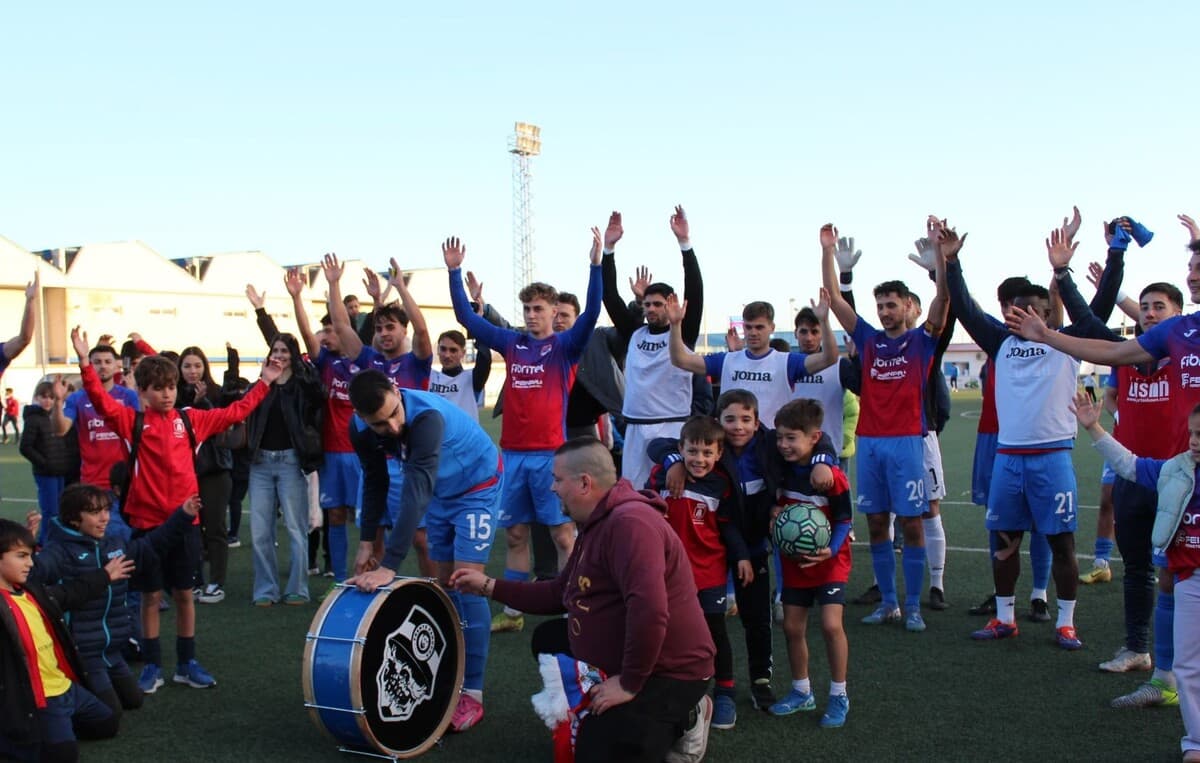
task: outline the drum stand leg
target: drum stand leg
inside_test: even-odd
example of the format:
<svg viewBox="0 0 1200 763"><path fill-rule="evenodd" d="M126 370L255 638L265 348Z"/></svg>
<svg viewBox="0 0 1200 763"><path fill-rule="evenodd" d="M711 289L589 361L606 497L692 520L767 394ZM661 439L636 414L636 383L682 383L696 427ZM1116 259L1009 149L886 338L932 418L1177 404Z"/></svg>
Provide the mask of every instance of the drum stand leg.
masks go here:
<svg viewBox="0 0 1200 763"><path fill-rule="evenodd" d="M343 746L339 746L337 751L345 753L391 761L397 763L400 759L394 756L365 750L361 749Z"/></svg>

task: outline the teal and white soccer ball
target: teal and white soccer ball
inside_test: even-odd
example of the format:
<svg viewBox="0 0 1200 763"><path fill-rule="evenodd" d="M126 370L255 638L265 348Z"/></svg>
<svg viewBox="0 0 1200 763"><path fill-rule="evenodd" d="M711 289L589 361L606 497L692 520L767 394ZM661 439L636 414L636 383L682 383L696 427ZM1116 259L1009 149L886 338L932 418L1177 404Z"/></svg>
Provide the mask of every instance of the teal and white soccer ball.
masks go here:
<svg viewBox="0 0 1200 763"><path fill-rule="evenodd" d="M819 507L809 503L797 503L786 506L775 521L773 533L773 541L781 553L786 556L812 555L821 551L830 545L832 532L827 516Z"/></svg>

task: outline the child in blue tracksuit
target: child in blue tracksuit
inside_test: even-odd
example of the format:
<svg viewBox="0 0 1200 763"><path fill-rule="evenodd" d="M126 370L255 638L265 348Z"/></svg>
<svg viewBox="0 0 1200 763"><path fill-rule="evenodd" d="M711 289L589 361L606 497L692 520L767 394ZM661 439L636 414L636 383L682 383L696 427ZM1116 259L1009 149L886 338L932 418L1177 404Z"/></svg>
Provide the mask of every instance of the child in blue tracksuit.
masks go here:
<svg viewBox="0 0 1200 763"><path fill-rule="evenodd" d="M58 516L52 519L46 531L47 544L35 558L32 579L44 584L58 583L104 567L110 560L123 556L131 558L138 567L156 564L155 557L183 539L186 529L194 522L199 505L195 499L176 512L165 524L137 540L126 541L118 534L106 532L110 523L112 500L108 492L91 485L77 484L66 488L60 502ZM92 599L72 613L70 629L87 672L87 688L109 706L119 719L122 710L139 708L144 700L136 679L122 655L122 649L133 633L133 617L126 601L128 580L120 580L109 585L103 595Z"/></svg>

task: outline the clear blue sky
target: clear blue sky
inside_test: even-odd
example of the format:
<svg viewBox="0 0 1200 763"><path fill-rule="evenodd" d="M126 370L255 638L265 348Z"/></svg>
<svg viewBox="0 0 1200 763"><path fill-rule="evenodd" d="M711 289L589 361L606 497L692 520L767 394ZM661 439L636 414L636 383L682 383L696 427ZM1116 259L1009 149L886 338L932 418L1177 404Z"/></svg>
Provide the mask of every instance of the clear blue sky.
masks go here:
<svg viewBox="0 0 1200 763"><path fill-rule="evenodd" d="M582 9L573 3L122 3L8 4L0 13L3 181L0 185L0 234L30 249L137 238L169 257L258 248L283 263L313 260L326 250L380 264L394 254L404 267L440 267L439 241L454 233L468 242L467 265L482 275L490 302L511 306L511 169L505 141L516 119L541 124L545 145L534 174L538 278L582 292L589 233L613 208L624 212L626 233L617 253L623 281L636 264L650 264L656 278L681 285L682 277L667 218L675 202L687 207L707 284L707 329L717 331L746 300L769 299L786 323L789 297L805 304L819 286L818 227L832 220L864 249L859 289L894 276L932 290L905 257L931 211L971 234L962 260L970 283L988 307L998 279L1016 272L1047 280L1043 237L1077 203L1085 216L1079 260L1104 258L1100 220L1123 213L1137 217L1160 235L1146 251L1131 250L1127 279L1132 288L1159 278L1183 285L1186 235L1173 216L1200 213L1195 152L1198 6L1192 3L914 3L607 3Z"/></svg>

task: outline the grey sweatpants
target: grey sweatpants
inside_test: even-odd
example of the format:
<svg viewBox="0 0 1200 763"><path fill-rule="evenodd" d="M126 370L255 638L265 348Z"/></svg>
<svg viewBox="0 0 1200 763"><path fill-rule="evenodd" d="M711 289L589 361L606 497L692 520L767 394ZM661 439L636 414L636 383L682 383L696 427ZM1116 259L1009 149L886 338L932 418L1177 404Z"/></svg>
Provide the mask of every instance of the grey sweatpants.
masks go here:
<svg viewBox="0 0 1200 763"><path fill-rule="evenodd" d="M1186 734L1181 741L1181 748L1184 753L1190 750L1200 751L1200 638L1195 637L1200 631L1200 574L1195 574L1186 580L1175 582L1175 606L1174 633L1175 647L1174 670L1177 683L1180 708Z"/></svg>

